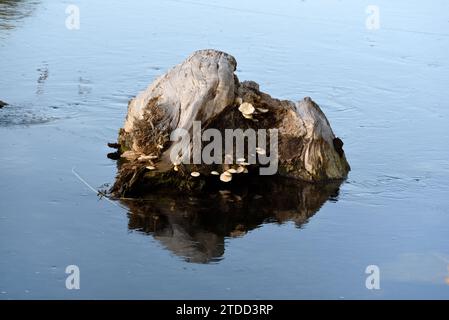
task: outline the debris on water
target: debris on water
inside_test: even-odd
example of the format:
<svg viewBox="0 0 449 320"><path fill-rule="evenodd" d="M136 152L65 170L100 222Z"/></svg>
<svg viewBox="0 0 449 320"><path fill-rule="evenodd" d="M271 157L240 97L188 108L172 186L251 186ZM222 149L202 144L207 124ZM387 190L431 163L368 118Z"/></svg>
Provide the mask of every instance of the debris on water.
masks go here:
<svg viewBox="0 0 449 320"><path fill-rule="evenodd" d="M111 152L113 153L108 153L107 156L109 159L114 160L118 160L120 157L120 153L118 152Z"/></svg>
<svg viewBox="0 0 449 320"><path fill-rule="evenodd" d="M121 147L119 143L109 143L106 145L110 148L115 149L119 149Z"/></svg>

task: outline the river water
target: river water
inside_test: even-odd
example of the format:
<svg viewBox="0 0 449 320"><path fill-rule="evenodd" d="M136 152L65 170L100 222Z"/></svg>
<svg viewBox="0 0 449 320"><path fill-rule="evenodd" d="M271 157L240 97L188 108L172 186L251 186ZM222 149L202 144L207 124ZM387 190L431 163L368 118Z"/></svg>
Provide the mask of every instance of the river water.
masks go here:
<svg viewBox="0 0 449 320"><path fill-rule="evenodd" d="M0 110L0 299L85 298L198 299L300 299L317 298L340 299L449 298L449 98L446 90L449 82L449 3L445 1L374 1L379 11L379 25L366 24L373 1L344 0L300 1L168 1L88 1L4 0L0 2L0 99L10 104ZM282 185L252 186L236 195L225 190L209 199L197 199L183 195L159 197L143 202L112 202L97 196L81 180L96 188L105 188L114 181L117 163L107 158L107 142L114 142L126 116L127 101L172 66L184 60L192 51L210 47L231 53L238 60L237 74L240 80L256 80L264 91L278 98L297 100L310 95L324 110L336 134L342 138L352 171L345 183L323 187ZM80 8L80 29L74 31L66 27L66 7L73 4ZM80 267L80 290L66 289L67 265ZM366 288L367 266L378 266L380 290Z"/></svg>

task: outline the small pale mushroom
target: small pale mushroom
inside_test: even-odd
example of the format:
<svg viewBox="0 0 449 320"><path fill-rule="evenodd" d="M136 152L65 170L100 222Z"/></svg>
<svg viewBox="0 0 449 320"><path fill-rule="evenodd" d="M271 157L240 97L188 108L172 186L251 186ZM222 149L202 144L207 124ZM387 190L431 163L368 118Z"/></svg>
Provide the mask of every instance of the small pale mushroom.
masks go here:
<svg viewBox="0 0 449 320"><path fill-rule="evenodd" d="M153 166L149 165L151 166L146 166L146 169L151 170L155 170L156 168L157 167Z"/></svg>
<svg viewBox="0 0 449 320"><path fill-rule="evenodd" d="M262 113L266 113L270 110L269 109L263 108L257 108L257 112L258 111Z"/></svg>
<svg viewBox="0 0 449 320"><path fill-rule="evenodd" d="M257 146L256 151L259 155L265 155L266 153L265 149L258 147Z"/></svg>
<svg viewBox="0 0 449 320"><path fill-rule="evenodd" d="M163 145L159 144L157 146L158 149L163 149L164 148Z"/></svg>
<svg viewBox="0 0 449 320"><path fill-rule="evenodd" d="M229 169L225 172L231 173L229 174L233 174L237 173L237 170L233 168Z"/></svg>
<svg viewBox="0 0 449 320"><path fill-rule="evenodd" d="M240 165L237 169L237 173L241 173L245 171L245 167L241 166Z"/></svg>
<svg viewBox="0 0 449 320"><path fill-rule="evenodd" d="M179 171L178 165L174 165L173 170L177 172Z"/></svg>
<svg viewBox="0 0 449 320"><path fill-rule="evenodd" d="M211 171L211 174L214 175L219 175L219 172L215 171Z"/></svg>
<svg viewBox="0 0 449 320"><path fill-rule="evenodd" d="M232 174L226 171L227 172L223 172L220 176L220 180L224 182L230 182L232 179Z"/></svg>
<svg viewBox="0 0 449 320"><path fill-rule="evenodd" d="M252 115L255 111L255 109L252 104L245 102L240 105L239 110L245 118L250 119L252 119Z"/></svg>
<svg viewBox="0 0 449 320"><path fill-rule="evenodd" d="M191 176L194 177L199 177L200 175L200 173L198 172L193 171L195 172L191 172Z"/></svg>

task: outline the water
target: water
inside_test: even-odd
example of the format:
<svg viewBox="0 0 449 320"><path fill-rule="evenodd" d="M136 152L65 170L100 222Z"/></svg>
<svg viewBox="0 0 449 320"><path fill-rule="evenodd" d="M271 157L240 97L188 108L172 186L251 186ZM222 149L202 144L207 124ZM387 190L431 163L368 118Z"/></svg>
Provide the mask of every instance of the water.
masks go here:
<svg viewBox="0 0 449 320"><path fill-rule="evenodd" d="M0 1L0 99L11 104L0 111L0 299L55 298L240 298L275 299L328 298L332 299L449 298L449 148L449 99L446 92L449 81L449 4L445 1L377 1L380 11L380 30L368 30L365 25L367 1L197 1L76 1L81 11L81 30L67 30L65 8L74 1ZM72 170L96 188L114 181L116 163L108 158L106 143L116 139L118 128L123 125L128 100L146 87L155 78L199 48L214 48L231 53L237 58L239 79L259 81L262 90L276 97L297 100L309 95L321 105L337 135L342 138L352 170L346 183L325 190L285 188L271 196L258 190L243 190L241 194L218 194L216 199L200 199L165 196L141 204L112 202L99 198L75 176ZM65 289L65 268L73 263L81 269L81 290ZM367 265L379 265L381 290L368 290L365 286Z"/></svg>

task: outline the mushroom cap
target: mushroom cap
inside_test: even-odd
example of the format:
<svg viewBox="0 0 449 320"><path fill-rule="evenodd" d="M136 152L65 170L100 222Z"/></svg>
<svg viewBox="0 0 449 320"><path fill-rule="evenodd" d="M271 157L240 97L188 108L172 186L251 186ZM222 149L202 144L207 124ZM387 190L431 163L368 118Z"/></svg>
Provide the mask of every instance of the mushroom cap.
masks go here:
<svg viewBox="0 0 449 320"><path fill-rule="evenodd" d="M229 172L225 172L220 175L220 180L224 182L228 182L232 180L232 174L229 173Z"/></svg>
<svg viewBox="0 0 449 320"><path fill-rule="evenodd" d="M199 177L200 175L200 173L198 172L193 171L195 172L191 172L191 176L194 177Z"/></svg>
<svg viewBox="0 0 449 320"><path fill-rule="evenodd" d="M240 105L239 110L243 115L250 115L254 113L255 111L255 109L252 104L245 102Z"/></svg>

